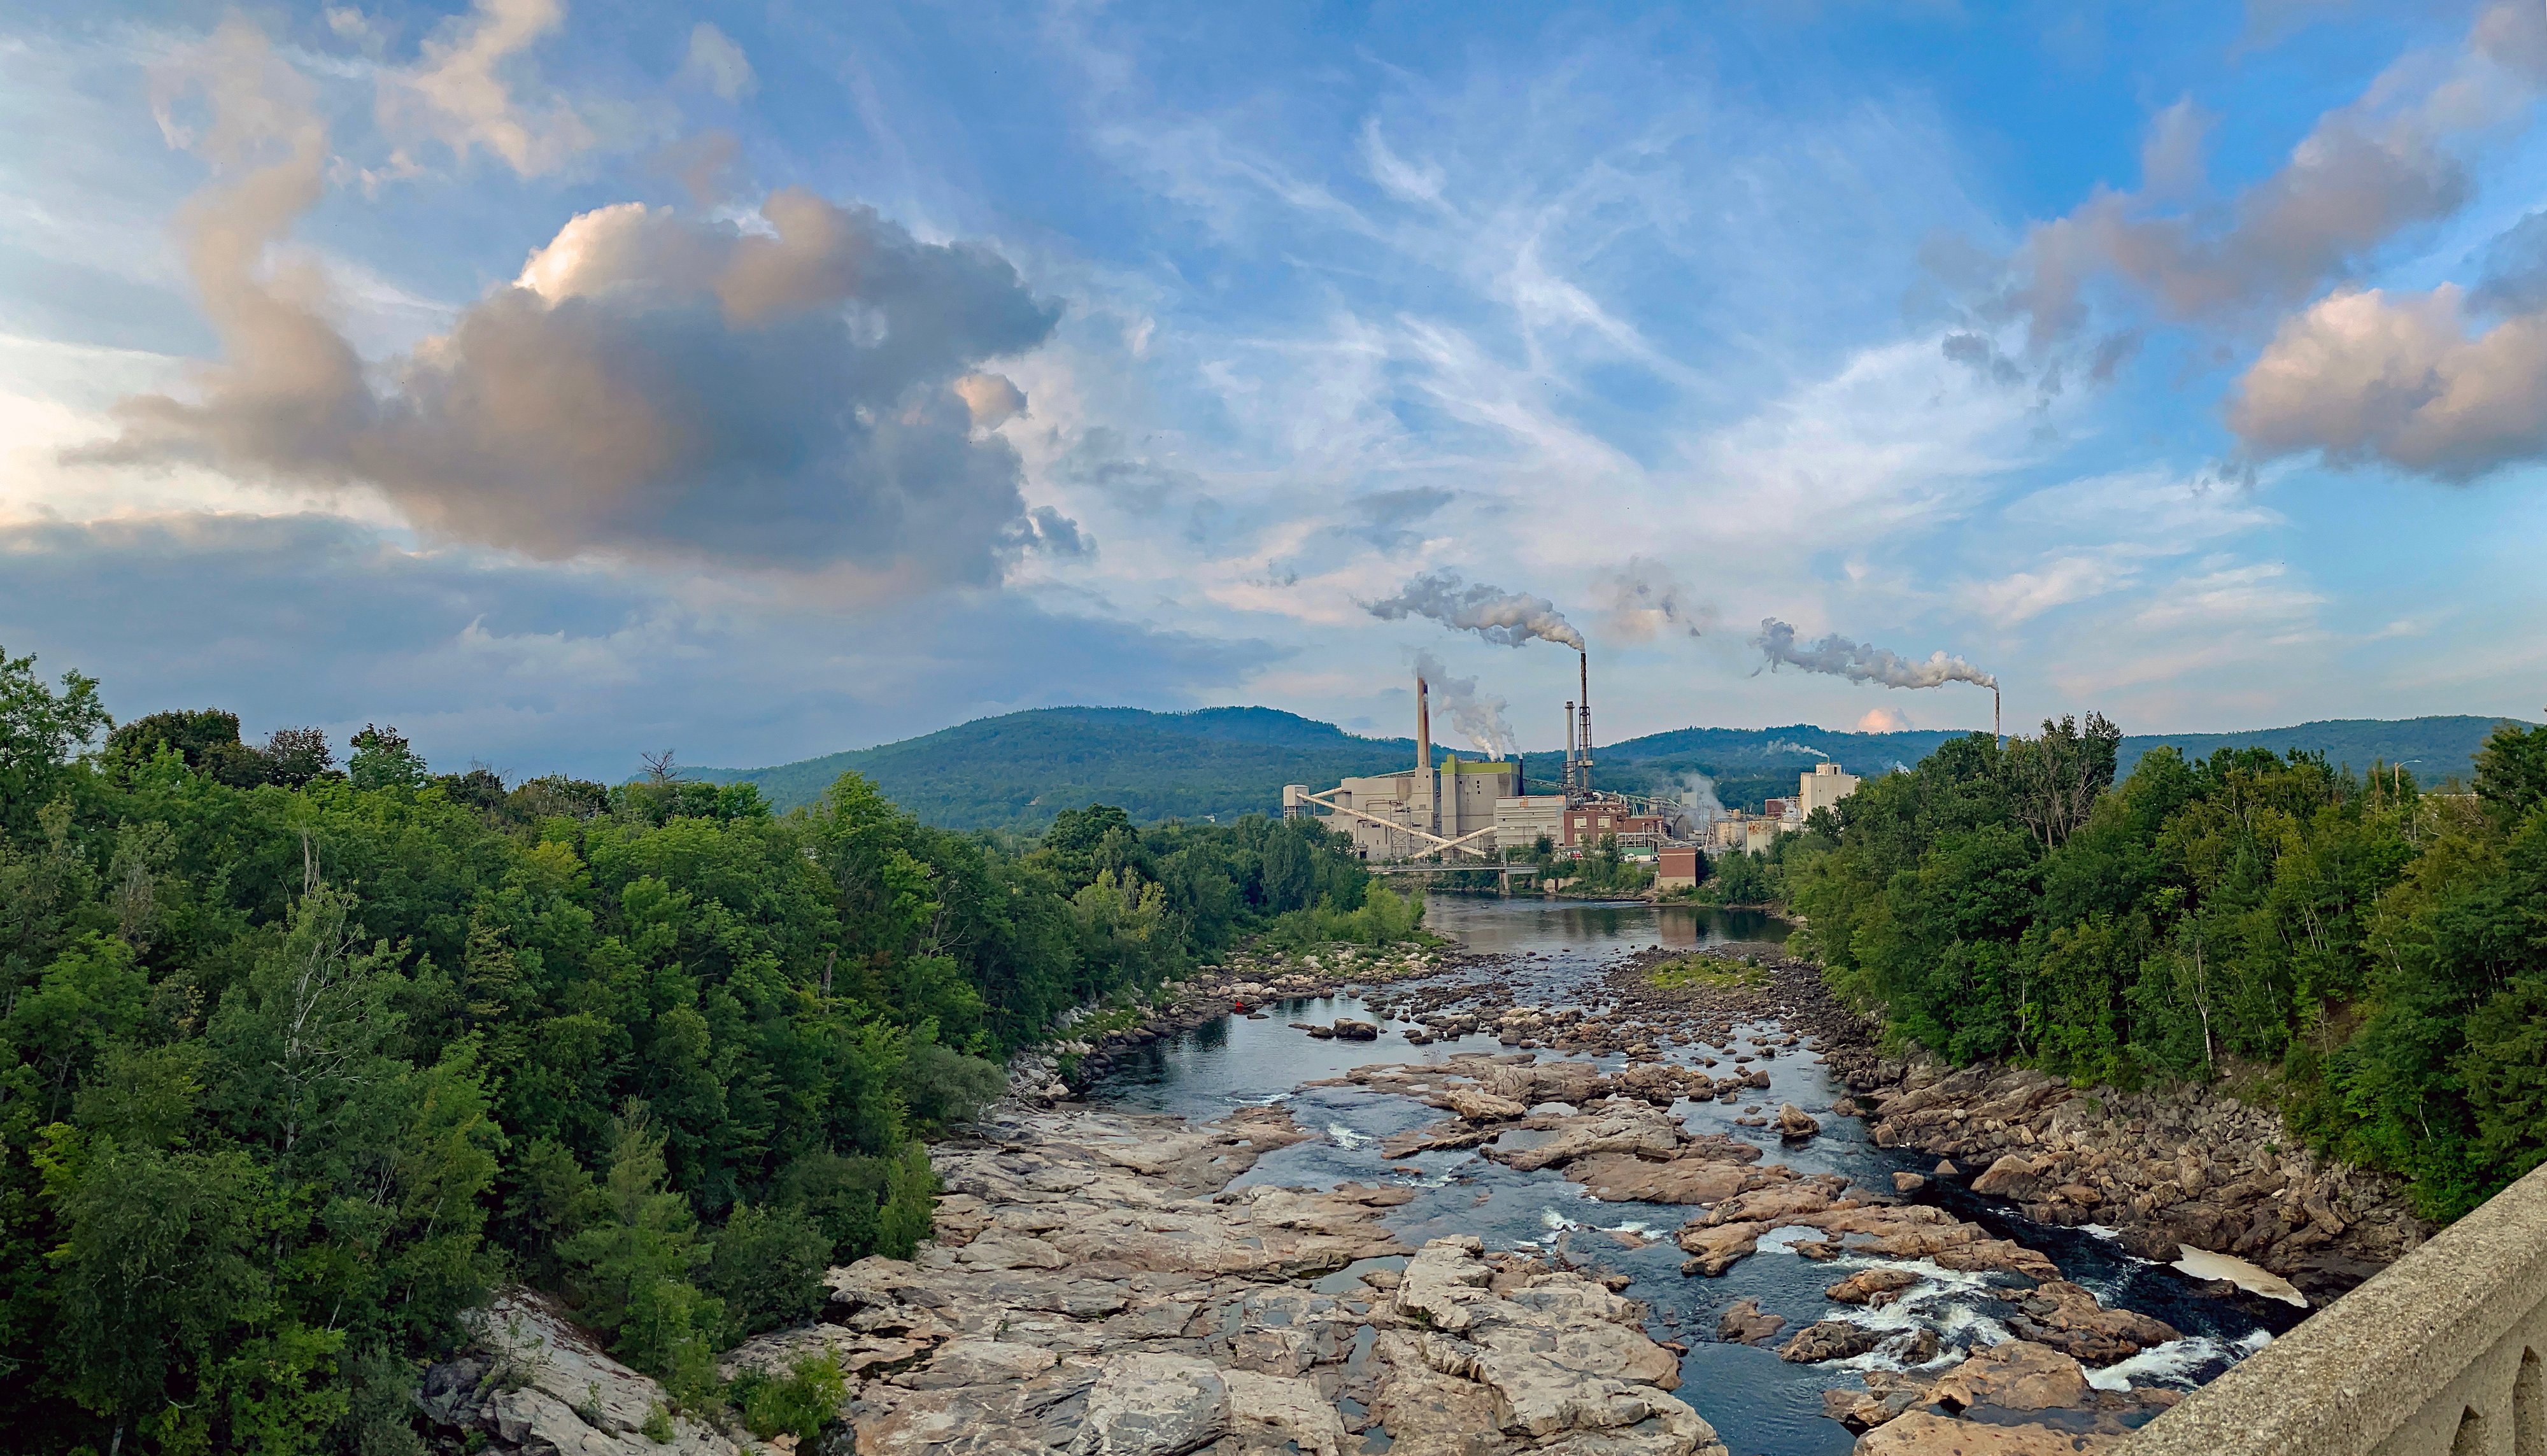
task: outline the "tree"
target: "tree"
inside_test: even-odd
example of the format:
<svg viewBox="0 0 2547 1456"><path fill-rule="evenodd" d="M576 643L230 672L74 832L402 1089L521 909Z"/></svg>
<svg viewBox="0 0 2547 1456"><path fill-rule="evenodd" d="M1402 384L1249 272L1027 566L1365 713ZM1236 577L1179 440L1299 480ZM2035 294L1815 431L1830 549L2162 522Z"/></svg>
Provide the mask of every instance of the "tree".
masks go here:
<svg viewBox="0 0 2547 1456"><path fill-rule="evenodd" d="M347 774L357 790L420 787L428 778L428 766L395 728L369 725L351 738L352 752L347 764Z"/></svg>
<svg viewBox="0 0 2547 1456"><path fill-rule="evenodd" d="M711 1258L712 1250L699 1240L696 1219L683 1195L668 1189L663 1138L643 1102L631 1098L613 1121L613 1140L599 1220L559 1244L584 1322L611 1337L615 1349L640 1368L663 1377L676 1395L698 1393L714 1382L713 1348L726 1318L722 1306L691 1283Z"/></svg>
<svg viewBox="0 0 2547 1456"><path fill-rule="evenodd" d="M37 807L49 800L74 752L86 747L113 725L99 698L97 681L70 670L62 675L58 694L34 674L34 655L12 658L0 647L0 828L21 832L33 826Z"/></svg>
<svg viewBox="0 0 2547 1456"><path fill-rule="evenodd" d="M267 763L260 754L240 741L238 716L222 710L154 712L115 728L106 739L106 754L127 769L145 763L163 745L179 753L189 768L235 787L252 787L267 780Z"/></svg>
<svg viewBox="0 0 2547 1456"><path fill-rule="evenodd" d="M82 1150L64 1128L44 1154L48 1186L66 1237L50 1257L61 1279L60 1374L78 1400L111 1423L110 1453L119 1448L136 1423L158 1416L184 1396L221 1351L231 1330L258 1323L271 1309L271 1280L255 1256L273 1207L266 1181L243 1153L199 1154L121 1148L108 1138Z"/></svg>
<svg viewBox="0 0 2547 1456"><path fill-rule="evenodd" d="M2044 721L2042 736L2034 739L2016 738L2007 745L2004 762L2012 799L2020 817L2047 850L2057 847L2085 822L2098 798L2114 781L2122 730L2099 713L2090 712L2082 728L2073 717Z"/></svg>
<svg viewBox="0 0 2547 1456"><path fill-rule="evenodd" d="M2505 822L2512 822L2547 800L2547 727L2529 728L2505 722L2490 737L2478 756L2476 786L2480 798Z"/></svg>
<svg viewBox="0 0 2547 1456"><path fill-rule="evenodd" d="M275 730L258 752L264 761L266 781L295 790L335 772L332 752L324 732L316 728L283 728Z"/></svg>

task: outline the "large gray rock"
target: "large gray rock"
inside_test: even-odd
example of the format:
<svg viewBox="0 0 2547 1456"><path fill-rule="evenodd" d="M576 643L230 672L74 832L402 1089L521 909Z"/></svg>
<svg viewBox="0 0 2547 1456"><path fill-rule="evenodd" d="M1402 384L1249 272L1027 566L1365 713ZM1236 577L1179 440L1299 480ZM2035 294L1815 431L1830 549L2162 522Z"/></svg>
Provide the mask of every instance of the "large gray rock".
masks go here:
<svg viewBox="0 0 2547 1456"><path fill-rule="evenodd" d="M1229 1385L1219 1369L1204 1359L1163 1353L1136 1353L1110 1363L1089 1394L1085 1421L1069 1448L1071 1456L1184 1456L1230 1433L1233 1420Z"/></svg>
<svg viewBox="0 0 2547 1456"><path fill-rule="evenodd" d="M1792 1363L1813 1363L1853 1357L1873 1350L1889 1336L1885 1332L1842 1321L1821 1321L1800 1330L1779 1351L1780 1359Z"/></svg>
<svg viewBox="0 0 2547 1456"><path fill-rule="evenodd" d="M469 1317L473 1354L428 1370L419 1393L419 1408L436 1425L483 1433L491 1452L556 1452L563 1456L735 1456L739 1448L726 1435L685 1415L670 1418L673 1440L659 1446L644 1433L645 1424L671 1404L659 1384L617 1361L550 1300L526 1290L508 1289Z"/></svg>

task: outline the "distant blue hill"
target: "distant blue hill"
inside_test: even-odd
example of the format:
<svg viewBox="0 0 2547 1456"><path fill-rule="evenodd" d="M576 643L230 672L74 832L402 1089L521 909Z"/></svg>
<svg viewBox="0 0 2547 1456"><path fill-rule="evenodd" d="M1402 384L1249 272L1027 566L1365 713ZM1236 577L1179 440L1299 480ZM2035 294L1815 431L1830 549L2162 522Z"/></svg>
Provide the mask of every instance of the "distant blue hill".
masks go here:
<svg viewBox="0 0 2547 1456"><path fill-rule="evenodd" d="M1325 789L1344 776L1385 772L1414 761L1412 738L1368 738L1280 710L1256 707L1160 714L1137 709L1074 707L1025 711L972 722L911 739L765 768L691 770L691 776L713 782L752 782L781 811L814 802L844 772L858 772L923 819L949 828L1037 830L1061 810L1099 802L1119 806L1140 822L1276 812L1282 784L1298 782ZM1725 805L1742 808L1793 791L1796 775L1826 755L1861 776L1911 766L1957 733L1933 730L1860 734L1798 725L1761 729L1682 728L1597 746L1600 782L1629 792L1675 793L1696 773L1709 776ZM2302 748L2361 772L2375 762L2404 764L2426 785L2471 777L2474 754L2500 719L2437 717L2400 721L2346 720L2240 732L2133 735L2122 742L2123 772L2161 743L2199 758L2220 747ZM1557 753L1525 756L1535 787L1554 773Z"/></svg>

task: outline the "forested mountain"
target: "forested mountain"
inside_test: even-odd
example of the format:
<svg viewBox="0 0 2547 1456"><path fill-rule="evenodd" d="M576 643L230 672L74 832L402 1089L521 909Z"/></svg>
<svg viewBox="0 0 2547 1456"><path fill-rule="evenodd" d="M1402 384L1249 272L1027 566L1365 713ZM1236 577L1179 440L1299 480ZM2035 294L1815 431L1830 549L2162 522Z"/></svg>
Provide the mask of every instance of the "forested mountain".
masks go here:
<svg viewBox="0 0 2547 1456"><path fill-rule="evenodd" d="M1330 788L1342 776L1377 773L1414 763L1412 739L1368 739L1274 709L1235 707L1167 715L1130 709L1064 708L1028 711L976 721L912 739L764 769L687 771L704 782L751 782L780 811L812 802L842 772L856 772L927 822L953 828L1038 829L1061 811L1098 802L1121 807L1138 822L1235 817L1278 810L1281 785L1297 781Z"/></svg>
<svg viewBox="0 0 2547 1456"><path fill-rule="evenodd" d="M1385 772L1414 761L1412 738L1363 738L1325 724L1267 708L1227 708L1167 715L1132 709L1061 708L1009 714L883 745L769 768L689 770L700 781L752 784L780 812L815 801L843 772L856 772L924 821L944 827L1035 830L1063 809L1100 802L1121 807L1138 822L1235 816L1276 811L1285 782L1329 788L1344 776ZM1725 805L1741 809L1794 791L1796 775L1827 755L1861 776L1913 766L1959 732L1938 730L1859 734L1798 725L1760 729L1684 728L1597 745L1601 783L1633 792L1679 794L1694 775L1707 775ZM2126 736L2119 749L2124 773L2150 748L2168 744L2198 756L2222 745L2325 752L2337 767L2400 762L2430 783L2469 776L2478 747L2496 720L2462 717L2318 723L2239 733ZM1535 786L1554 778L1559 752L1527 755Z"/></svg>
<svg viewBox="0 0 2547 1456"><path fill-rule="evenodd" d="M752 786L657 781L622 786L432 772L393 728L366 728L340 767L324 735L297 728L250 746L227 712L166 712L110 729L93 682L0 655L0 1441L12 1453L348 1452L348 1456L422 1456L413 1399L420 1364L460 1337L456 1315L507 1278L549 1289L686 1408L728 1401L710 1352L821 1307L823 1269L869 1252L907 1253L929 1229L935 1187L918 1138L964 1115L1003 1084L996 1061L1076 1004L1139 996L1244 935L1379 941L1412 933L1421 908L1376 885L1315 824L1136 827L1119 810L1072 809L1022 853L925 825L850 775L800 812L774 815Z"/></svg>

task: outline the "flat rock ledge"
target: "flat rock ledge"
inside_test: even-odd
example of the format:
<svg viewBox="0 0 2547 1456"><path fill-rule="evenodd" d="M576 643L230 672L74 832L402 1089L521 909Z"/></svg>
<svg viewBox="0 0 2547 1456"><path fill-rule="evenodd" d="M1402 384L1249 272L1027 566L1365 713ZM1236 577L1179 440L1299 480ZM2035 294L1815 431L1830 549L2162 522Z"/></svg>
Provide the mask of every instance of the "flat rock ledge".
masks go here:
<svg viewBox="0 0 2547 1456"><path fill-rule="evenodd" d="M1090 1112L1015 1117L979 1145L941 1148L939 1241L911 1261L872 1259L834 1272L834 1301L825 1323L753 1342L737 1359L780 1363L819 1340L861 1367L846 1413L861 1455L1166 1456L1291 1452L1339 1456L1383 1433L1399 1456L1546 1452L1614 1456L1722 1456L1711 1427L1673 1395L1678 1357L1643 1334L1641 1308L1589 1279L1517 1256L1489 1255L1475 1239L1438 1239L1415 1250L1397 1242L1379 1219L1407 1190L1350 1185L1323 1191L1227 1185L1265 1151L1303 1136L1273 1110L1205 1126ZM1365 1260L1363 1277L1334 1278Z"/></svg>
<svg viewBox="0 0 2547 1456"><path fill-rule="evenodd" d="M2091 1389L2077 1360L2045 1345L2020 1339L1981 1349L1940 1375L1870 1373L1865 1392L1835 1390L1825 1394L1826 1413L1863 1434L1854 1456L2093 1456L2118 1450L2131 1431L2180 1400L2180 1393L2160 1388L2114 1392Z"/></svg>

